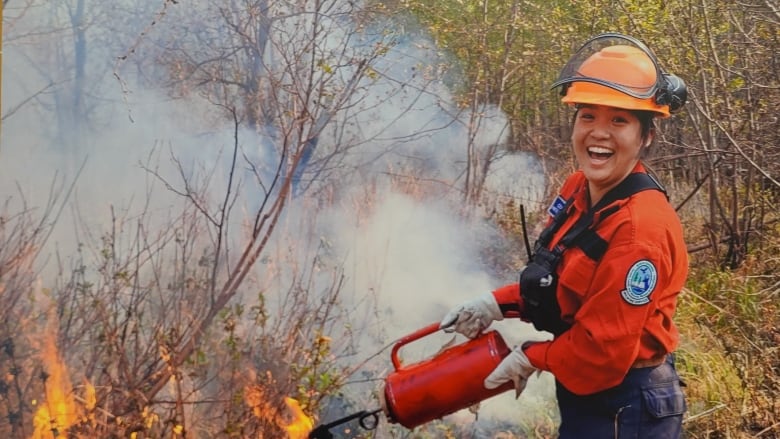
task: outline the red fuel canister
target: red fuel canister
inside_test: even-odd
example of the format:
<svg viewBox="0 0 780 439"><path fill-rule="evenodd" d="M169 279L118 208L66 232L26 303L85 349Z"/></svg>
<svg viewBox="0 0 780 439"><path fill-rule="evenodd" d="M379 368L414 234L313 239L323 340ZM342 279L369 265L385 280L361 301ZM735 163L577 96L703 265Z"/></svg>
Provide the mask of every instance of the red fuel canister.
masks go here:
<svg viewBox="0 0 780 439"><path fill-rule="evenodd" d="M402 366L398 358L398 352L401 347L438 331L440 324L434 323L400 339L393 347L391 355L392 362L395 370L386 377L385 382L383 408L389 422L400 424L409 429L468 407L486 399L514 388L511 381L495 389L489 390L484 387L483 381L510 351L500 334L494 330L486 332L476 338L446 349L431 358L410 365Z"/></svg>

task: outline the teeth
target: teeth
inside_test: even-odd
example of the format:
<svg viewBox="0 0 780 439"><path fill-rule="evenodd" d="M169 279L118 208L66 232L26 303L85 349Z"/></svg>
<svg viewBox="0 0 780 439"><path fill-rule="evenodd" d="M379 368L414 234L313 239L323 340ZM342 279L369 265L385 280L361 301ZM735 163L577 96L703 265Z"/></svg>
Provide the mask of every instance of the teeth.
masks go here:
<svg viewBox="0 0 780 439"><path fill-rule="evenodd" d="M611 154L613 151L609 149L600 147L589 147L588 150L590 153L601 154Z"/></svg>

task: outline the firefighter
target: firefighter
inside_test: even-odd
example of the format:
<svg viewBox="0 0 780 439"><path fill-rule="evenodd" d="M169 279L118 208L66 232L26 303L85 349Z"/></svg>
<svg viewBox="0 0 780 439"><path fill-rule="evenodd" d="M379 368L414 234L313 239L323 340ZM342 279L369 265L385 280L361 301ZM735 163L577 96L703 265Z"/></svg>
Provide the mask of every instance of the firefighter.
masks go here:
<svg viewBox="0 0 780 439"><path fill-rule="evenodd" d="M560 417L559 438L679 438L686 402L673 361L680 334L673 321L678 296L687 277L688 261L681 223L661 186L648 173L641 159L655 136L654 118L665 118L685 105L686 87L682 79L662 71L653 53L641 42L626 35L610 33L593 37L567 62L553 88L561 87L562 101L574 108L571 142L579 169L566 179L548 210L549 217L517 281L456 306L441 320L441 327L474 338L494 321L516 316L553 335L553 339L543 342L522 340L483 382L488 389L513 380L519 395L532 373L546 370L554 375Z"/></svg>

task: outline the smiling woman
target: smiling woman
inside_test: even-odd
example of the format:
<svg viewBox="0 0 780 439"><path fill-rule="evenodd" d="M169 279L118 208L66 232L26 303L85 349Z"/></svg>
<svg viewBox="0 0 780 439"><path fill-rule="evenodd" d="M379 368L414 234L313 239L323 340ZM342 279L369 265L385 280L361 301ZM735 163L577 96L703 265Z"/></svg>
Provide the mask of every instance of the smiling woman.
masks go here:
<svg viewBox="0 0 780 439"><path fill-rule="evenodd" d="M585 173L589 185L591 205L597 203L601 197L631 173L642 156L641 152L649 146L654 136L653 117L667 117L682 106L687 96L684 82L675 76L662 72L652 52L640 42L632 38L613 34L608 34L592 40L581 48L564 67L553 87L562 87L562 101L576 107L572 137L574 153L581 170Z"/></svg>
<svg viewBox="0 0 780 439"><path fill-rule="evenodd" d="M679 438L686 404L672 355L680 338L673 320L677 298L688 273L688 259L680 221L659 184L647 174L641 159L654 137L653 118L669 116L686 102L685 84L678 77L662 72L653 54L641 42L620 34L603 34L587 42L564 67L553 87L562 87L562 101L576 108L571 139L579 170L567 178L548 211L550 215L527 264L520 272L519 281L457 306L442 319L441 327L475 337L493 321L516 316L555 336L552 341L522 340L484 381L488 389L513 381L519 393L535 371L549 371L556 377L556 393L561 419L558 438L579 438L586 431L589 437Z"/></svg>
<svg viewBox="0 0 780 439"><path fill-rule="evenodd" d="M578 107L574 119L574 125L571 138L574 154L578 164L587 179L591 205L597 204L605 194L620 183L635 167L639 161L642 149L648 147L653 137L652 129L644 140L642 134L642 124L634 111L600 105L587 104Z"/></svg>

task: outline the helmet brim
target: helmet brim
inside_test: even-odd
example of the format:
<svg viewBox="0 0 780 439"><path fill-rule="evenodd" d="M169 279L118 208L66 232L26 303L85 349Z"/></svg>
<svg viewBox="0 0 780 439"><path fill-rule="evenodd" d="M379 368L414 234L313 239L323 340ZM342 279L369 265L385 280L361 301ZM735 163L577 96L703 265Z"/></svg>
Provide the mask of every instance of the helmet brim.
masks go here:
<svg viewBox="0 0 780 439"><path fill-rule="evenodd" d="M653 99L641 99L626 94L621 91L602 85L588 82L573 82L568 87L566 95L562 98L562 102L573 105L580 104L600 105L629 110L649 111L655 113L659 116L665 118L670 116L669 107L666 105L657 105Z"/></svg>

